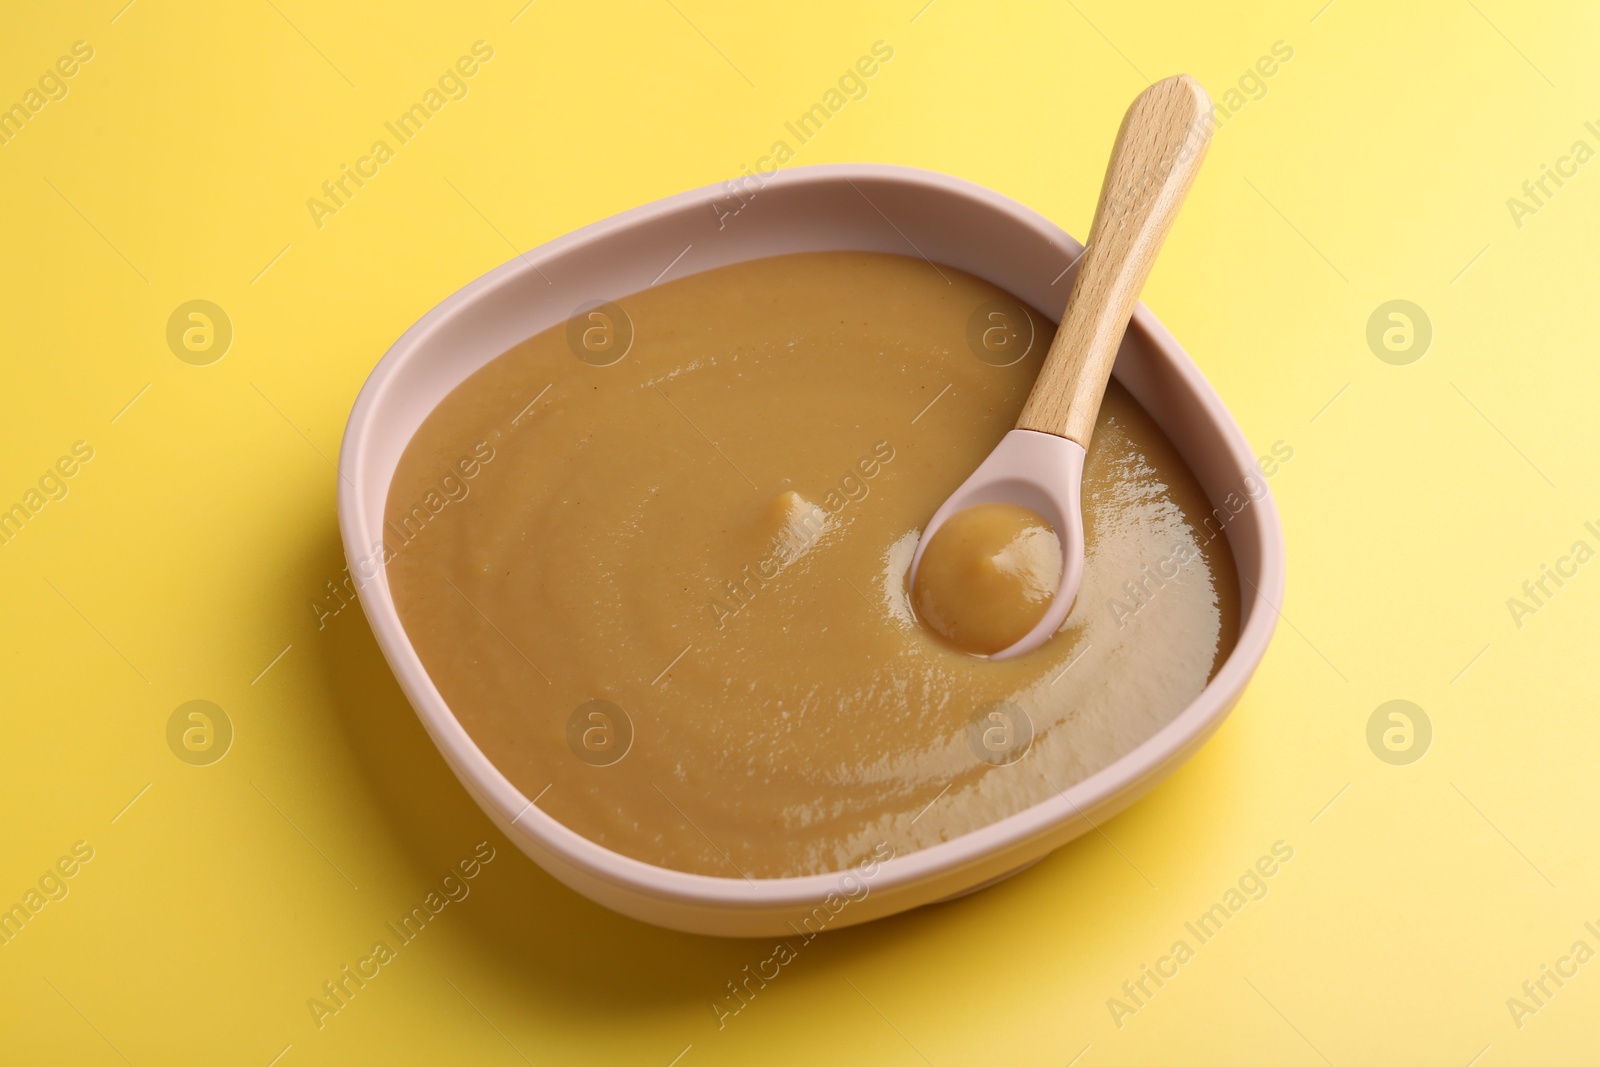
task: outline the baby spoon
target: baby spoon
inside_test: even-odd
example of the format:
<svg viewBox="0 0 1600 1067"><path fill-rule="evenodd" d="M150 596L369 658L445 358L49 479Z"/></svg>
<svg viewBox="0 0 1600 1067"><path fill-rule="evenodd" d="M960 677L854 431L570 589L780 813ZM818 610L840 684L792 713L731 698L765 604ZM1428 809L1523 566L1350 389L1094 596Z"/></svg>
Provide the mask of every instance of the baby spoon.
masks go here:
<svg viewBox="0 0 1600 1067"><path fill-rule="evenodd" d="M1059 328L1015 427L931 517L922 533L911 566L912 587L930 539L953 514L978 504L1011 503L1033 510L1054 528L1064 556L1060 584L1042 618L1022 638L988 658L1002 661L1033 650L1053 635L1067 616L1078 592L1084 565L1084 532L1081 508L1081 483L1086 453L1115 357L1141 290L1205 154L1213 128L1211 99L1194 78L1181 74L1154 84L1137 97L1125 116L1114 145L1088 241Z"/></svg>

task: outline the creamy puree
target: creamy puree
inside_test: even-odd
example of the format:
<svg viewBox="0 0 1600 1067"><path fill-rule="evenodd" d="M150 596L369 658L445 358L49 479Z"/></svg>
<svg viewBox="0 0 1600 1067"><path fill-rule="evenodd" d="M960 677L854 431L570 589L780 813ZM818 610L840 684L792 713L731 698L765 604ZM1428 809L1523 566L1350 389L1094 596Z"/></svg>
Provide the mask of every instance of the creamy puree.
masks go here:
<svg viewBox="0 0 1600 1067"><path fill-rule="evenodd" d="M1028 634L1043 617L1061 583L1063 563L1060 541L1051 524L1029 509L1010 503L985 503L966 508L950 516L928 542L918 569L911 597L919 619L958 648L978 655L990 655L1011 646Z"/></svg>
<svg viewBox="0 0 1600 1067"><path fill-rule="evenodd" d="M917 259L870 253L805 253L739 264L664 283L605 308L521 342L465 380L427 418L405 451L387 499L387 578L407 634L440 693L476 743L518 789L566 827L619 853L676 870L728 877L781 877L841 870L871 856L912 853L1022 810L1100 770L1166 724L1199 693L1236 641L1239 582L1224 539L1201 528L1211 509L1191 473L1144 411L1113 381L1102 407L1083 477L1086 565L1081 591L1061 632L1035 652L997 664L960 651L917 624L905 577L921 525L1012 427L1050 341L1050 323L1036 312L1027 358L996 367L968 347L969 324L1016 300L980 279Z"/></svg>

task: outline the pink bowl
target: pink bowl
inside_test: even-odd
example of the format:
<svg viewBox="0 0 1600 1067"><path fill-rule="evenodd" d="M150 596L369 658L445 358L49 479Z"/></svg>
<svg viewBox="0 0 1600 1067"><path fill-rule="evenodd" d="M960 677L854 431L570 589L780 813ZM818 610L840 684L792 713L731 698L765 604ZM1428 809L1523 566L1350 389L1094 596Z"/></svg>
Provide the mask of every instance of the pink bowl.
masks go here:
<svg viewBox="0 0 1600 1067"><path fill-rule="evenodd" d="M538 809L497 770L443 701L400 623L378 551L388 490L402 452L425 417L459 382L513 345L568 318L581 303L636 293L658 280L790 251L851 250L917 254L982 277L1057 319L1064 308L1080 244L1042 216L994 192L949 176L902 167L851 164L794 168L766 179L689 191L585 227L500 266L444 300L403 335L376 366L354 405L341 447L338 510L343 542L368 620L393 672L433 740L461 782L500 829L539 865L577 892L629 916L684 931L729 936L766 936L852 925L979 889L1023 868L1127 807L1174 770L1215 730L1243 692L1272 636L1285 581L1284 547L1277 511L1248 442L1196 365L1143 305L1137 307L1114 372L1183 454L1215 507L1213 525L1225 528L1241 580L1241 633L1232 653L1195 701L1129 753L1058 795L956 839L887 860L870 871L752 880L691 874L643 863L588 841Z"/></svg>

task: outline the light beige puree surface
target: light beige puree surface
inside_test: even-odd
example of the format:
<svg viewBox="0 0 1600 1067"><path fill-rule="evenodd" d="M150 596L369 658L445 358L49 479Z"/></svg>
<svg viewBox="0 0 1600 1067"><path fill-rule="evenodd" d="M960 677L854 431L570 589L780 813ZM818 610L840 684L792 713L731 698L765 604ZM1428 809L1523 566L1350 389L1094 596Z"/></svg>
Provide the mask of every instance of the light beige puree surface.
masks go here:
<svg viewBox="0 0 1600 1067"><path fill-rule="evenodd" d="M1211 506L1167 440L1116 382L1107 393L1084 472L1086 567L1080 595L1062 632L1036 652L997 664L959 652L922 629L908 605L904 576L922 523L1012 426L1049 343L1051 324L1032 311L1033 341L1014 297L952 268L880 253L812 253L739 264L661 285L618 301L632 325L607 312L527 339L467 379L426 420L404 453L387 500L388 578L404 627L436 686L477 744L518 789L567 827L613 850L658 865L709 875L771 877L844 870L886 843L898 855L949 839L1044 800L1131 750L1190 703L1231 648L1237 631L1238 580L1224 540L1199 527ZM1029 347L1019 363L974 354L996 305L1014 308L1001 352Z"/></svg>

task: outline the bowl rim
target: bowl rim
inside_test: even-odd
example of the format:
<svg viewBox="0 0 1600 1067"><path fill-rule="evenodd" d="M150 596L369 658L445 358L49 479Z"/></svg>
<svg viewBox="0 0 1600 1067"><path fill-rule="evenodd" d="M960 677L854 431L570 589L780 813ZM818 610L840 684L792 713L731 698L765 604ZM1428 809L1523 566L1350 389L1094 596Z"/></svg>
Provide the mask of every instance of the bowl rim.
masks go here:
<svg viewBox="0 0 1600 1067"><path fill-rule="evenodd" d="M406 635L388 587L386 568L380 556L375 576L356 577L354 566L381 537L381 522L371 522L360 493L374 438L381 433L386 396L410 361L427 358L428 341L448 322L471 314L480 302L586 244L727 197L725 182L675 194L589 224L517 256L463 286L426 313L390 346L364 383L352 408L339 449L337 511L343 545L369 625L393 673L436 746L479 805L516 842L516 829L579 873L641 896L698 908L759 911L813 904L835 890L850 869L772 879L687 873L629 857L583 837L540 809L502 774L447 706ZM882 861L872 878L874 891L901 888L951 873L1083 819L1119 796L1133 794L1151 777L1161 777L1221 723L1264 656L1279 617L1286 571L1283 535L1272 491L1262 478L1263 492L1246 510L1259 544L1259 578L1249 596L1241 589L1241 626L1234 649L1202 690L1180 713L1110 764L1029 807L951 839ZM767 177L761 189L858 182L899 184L973 203L984 210L1003 214L1076 254L1083 246L1045 217L1010 198L969 181L933 171L890 164L844 163L790 167ZM1256 458L1237 423L1191 358L1141 301L1133 317L1217 430L1231 461L1241 470L1255 470Z"/></svg>

